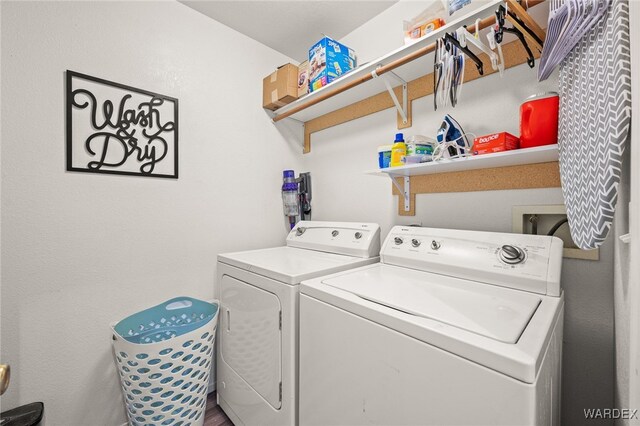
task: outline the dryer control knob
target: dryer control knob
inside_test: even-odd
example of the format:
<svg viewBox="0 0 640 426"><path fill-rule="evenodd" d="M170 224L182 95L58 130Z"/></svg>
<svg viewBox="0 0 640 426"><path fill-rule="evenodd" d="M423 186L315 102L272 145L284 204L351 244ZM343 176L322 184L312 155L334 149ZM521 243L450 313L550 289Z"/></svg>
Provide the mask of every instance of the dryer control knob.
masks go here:
<svg viewBox="0 0 640 426"><path fill-rule="evenodd" d="M301 236L306 230L306 228L304 227L301 227L297 228L296 232L296 236Z"/></svg>
<svg viewBox="0 0 640 426"><path fill-rule="evenodd" d="M421 245L421 241L417 239L412 239L412 246L415 248L419 247Z"/></svg>
<svg viewBox="0 0 640 426"><path fill-rule="evenodd" d="M337 230L333 230L331 234L334 238L335 237L339 235L339 231Z"/></svg>
<svg viewBox="0 0 640 426"><path fill-rule="evenodd" d="M356 232L355 235L354 235L356 239L361 239L362 237L362 233L360 232Z"/></svg>
<svg viewBox="0 0 640 426"><path fill-rule="evenodd" d="M394 241L396 245L400 245L403 244L403 239L400 237L396 237L395 236Z"/></svg>
<svg viewBox="0 0 640 426"><path fill-rule="evenodd" d="M509 264L517 264L521 263L525 260L525 256L524 251L520 247L512 245L503 245L500 249L499 255L501 260Z"/></svg>
<svg viewBox="0 0 640 426"><path fill-rule="evenodd" d="M441 248L441 243L435 240L432 240L431 244L431 248L434 250L439 250L440 246Z"/></svg>

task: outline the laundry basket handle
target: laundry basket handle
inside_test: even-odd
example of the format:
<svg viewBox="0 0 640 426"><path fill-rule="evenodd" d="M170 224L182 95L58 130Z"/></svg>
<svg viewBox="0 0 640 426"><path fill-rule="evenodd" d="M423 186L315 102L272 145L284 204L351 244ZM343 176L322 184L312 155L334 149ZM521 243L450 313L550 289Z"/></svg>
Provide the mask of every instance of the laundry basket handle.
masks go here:
<svg viewBox="0 0 640 426"><path fill-rule="evenodd" d="M182 299L184 300L175 300L167 304L165 307L166 310L174 310L188 308L192 306L193 302L187 299Z"/></svg>

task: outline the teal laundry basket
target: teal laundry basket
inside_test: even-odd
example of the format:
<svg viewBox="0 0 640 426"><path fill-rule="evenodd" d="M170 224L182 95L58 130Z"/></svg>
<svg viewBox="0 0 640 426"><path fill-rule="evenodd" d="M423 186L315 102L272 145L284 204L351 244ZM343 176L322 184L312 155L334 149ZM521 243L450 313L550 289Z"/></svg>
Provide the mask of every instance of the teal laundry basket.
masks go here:
<svg viewBox="0 0 640 426"><path fill-rule="evenodd" d="M112 326L115 357L126 405L129 424L133 426L153 425L162 426L201 426L203 423L219 307L218 301L211 303L187 297L178 297L125 318Z"/></svg>

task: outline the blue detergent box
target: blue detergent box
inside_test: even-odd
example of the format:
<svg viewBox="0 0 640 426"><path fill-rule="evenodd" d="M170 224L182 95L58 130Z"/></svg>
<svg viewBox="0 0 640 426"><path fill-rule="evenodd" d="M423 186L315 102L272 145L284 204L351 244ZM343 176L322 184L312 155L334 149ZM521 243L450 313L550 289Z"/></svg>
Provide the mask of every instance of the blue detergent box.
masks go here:
<svg viewBox="0 0 640 426"><path fill-rule="evenodd" d="M327 85L342 75L352 70L357 66L355 52L346 46L330 38L325 36L309 50L309 86L311 92Z"/></svg>

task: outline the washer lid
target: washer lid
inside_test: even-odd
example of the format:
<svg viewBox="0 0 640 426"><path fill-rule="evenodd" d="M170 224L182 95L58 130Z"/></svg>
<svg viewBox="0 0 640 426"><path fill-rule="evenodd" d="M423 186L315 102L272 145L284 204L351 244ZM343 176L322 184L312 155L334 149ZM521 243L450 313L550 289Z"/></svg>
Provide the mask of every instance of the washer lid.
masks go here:
<svg viewBox="0 0 640 426"><path fill-rule="evenodd" d="M293 285L298 284L303 280L321 276L372 263L377 262L378 257L364 258L290 247L289 246L222 254L218 255L218 261L286 283Z"/></svg>
<svg viewBox="0 0 640 426"><path fill-rule="evenodd" d="M434 320L496 340L507 343L516 343L541 302L541 298L535 294L520 292L486 284L402 268L377 267L364 269L323 280L323 284L349 292L369 301L413 315Z"/></svg>

